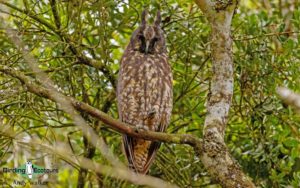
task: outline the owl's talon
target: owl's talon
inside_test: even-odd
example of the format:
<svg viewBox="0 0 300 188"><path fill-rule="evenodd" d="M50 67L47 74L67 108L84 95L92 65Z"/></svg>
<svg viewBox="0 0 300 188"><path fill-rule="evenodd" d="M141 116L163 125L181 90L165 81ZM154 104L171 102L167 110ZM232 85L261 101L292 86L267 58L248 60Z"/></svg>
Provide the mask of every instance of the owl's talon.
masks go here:
<svg viewBox="0 0 300 188"><path fill-rule="evenodd" d="M141 125L136 125L137 131L141 130L145 131L149 131L149 127Z"/></svg>
<svg viewBox="0 0 300 188"><path fill-rule="evenodd" d="M149 127L145 126L144 125L142 129L146 131L149 131Z"/></svg>

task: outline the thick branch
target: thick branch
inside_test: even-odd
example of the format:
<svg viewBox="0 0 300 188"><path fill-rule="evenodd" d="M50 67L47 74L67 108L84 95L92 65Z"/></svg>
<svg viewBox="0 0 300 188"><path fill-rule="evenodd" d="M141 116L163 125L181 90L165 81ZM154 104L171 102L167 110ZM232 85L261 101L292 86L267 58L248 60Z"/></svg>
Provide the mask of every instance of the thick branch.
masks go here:
<svg viewBox="0 0 300 188"><path fill-rule="evenodd" d="M187 144L193 147L198 155L202 154L201 153L202 143L201 139L199 139L191 135L168 134L166 133L156 132L143 130L122 122L111 117L105 113L85 103L79 101L72 97L66 97L66 100L70 100L75 109L79 111L84 112L104 122L107 126L116 131L120 133L126 134L135 137L142 138L148 140L153 140L168 143L183 144ZM37 84L32 80L21 72L10 68L6 66L0 66L0 72L2 72L21 81L26 87L28 91L41 97L49 99L55 102L54 96L50 94L49 90Z"/></svg>
<svg viewBox="0 0 300 188"><path fill-rule="evenodd" d="M212 63L212 68L213 76L211 82L211 86L207 104L207 115L205 121L203 134L203 155L201 155L201 159L204 165L212 177L213 177L224 187L232 188L235 187L256 187L249 179L243 172L239 166L231 156L224 141L225 130L228 119L228 115L231 104L231 101L233 93L233 69L232 46L232 40L230 30L231 23L234 11L238 1L230 0L223 1L217 0L194 0L201 9L209 21L212 31L211 35Z"/></svg>

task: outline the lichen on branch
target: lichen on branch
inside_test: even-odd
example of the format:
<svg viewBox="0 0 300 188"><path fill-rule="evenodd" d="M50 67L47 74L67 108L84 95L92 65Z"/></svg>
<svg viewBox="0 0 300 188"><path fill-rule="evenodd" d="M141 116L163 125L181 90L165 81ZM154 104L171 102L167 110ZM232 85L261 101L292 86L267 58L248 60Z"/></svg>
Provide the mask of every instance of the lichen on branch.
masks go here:
<svg viewBox="0 0 300 188"><path fill-rule="evenodd" d="M222 186L230 188L235 187L256 187L250 180L230 154L225 143L224 138L226 126L228 119L229 110L231 105L231 101L233 94L233 62L231 30L231 23L234 12L237 5L237 1L231 0L195 0L195 1L210 23L211 29L212 72L213 74L211 82L210 92L207 101L207 113L204 126L203 135L203 148L201 158L201 160L211 176L215 178Z"/></svg>

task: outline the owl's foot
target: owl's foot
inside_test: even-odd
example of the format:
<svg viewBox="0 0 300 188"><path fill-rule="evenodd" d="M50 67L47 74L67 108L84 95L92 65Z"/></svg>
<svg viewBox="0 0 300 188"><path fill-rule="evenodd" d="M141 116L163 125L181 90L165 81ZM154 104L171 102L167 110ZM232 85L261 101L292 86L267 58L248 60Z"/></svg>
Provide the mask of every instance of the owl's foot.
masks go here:
<svg viewBox="0 0 300 188"><path fill-rule="evenodd" d="M144 126L144 125L139 124L137 125L136 126L136 131L138 132L140 130L149 131L149 127L148 126Z"/></svg>

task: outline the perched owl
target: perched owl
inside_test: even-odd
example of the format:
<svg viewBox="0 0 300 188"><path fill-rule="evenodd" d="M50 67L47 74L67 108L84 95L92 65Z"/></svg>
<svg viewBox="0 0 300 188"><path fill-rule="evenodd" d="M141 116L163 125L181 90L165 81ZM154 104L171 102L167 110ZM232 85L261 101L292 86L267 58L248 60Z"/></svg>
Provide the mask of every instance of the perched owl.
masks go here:
<svg viewBox="0 0 300 188"><path fill-rule="evenodd" d="M146 22L147 11L143 11L141 18L141 24L134 32L121 60L118 79L117 94L119 117L121 121L146 130L164 132L169 124L171 115L173 95L172 88L172 74L168 59L164 35L160 26L161 20L160 12L158 11L153 25L148 25ZM130 167L139 173L146 174L160 146L159 142L148 141L143 139L139 139L124 135L123 140L124 152L127 158Z"/></svg>

